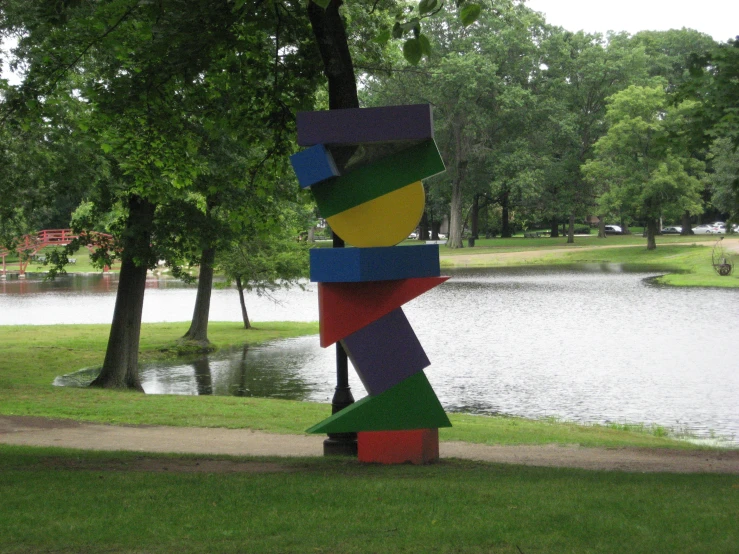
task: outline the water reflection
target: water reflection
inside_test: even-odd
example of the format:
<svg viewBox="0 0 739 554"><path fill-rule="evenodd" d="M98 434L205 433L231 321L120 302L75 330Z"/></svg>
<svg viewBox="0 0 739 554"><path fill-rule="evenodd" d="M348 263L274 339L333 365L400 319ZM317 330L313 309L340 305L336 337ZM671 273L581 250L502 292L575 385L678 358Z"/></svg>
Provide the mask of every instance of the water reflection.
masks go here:
<svg viewBox="0 0 739 554"><path fill-rule="evenodd" d="M156 364L142 365L140 374L144 391L149 394L226 395L250 397L278 398L292 400L306 400L311 399L313 388L306 376L302 374L300 361L305 357L297 352L306 350L300 346L296 350L289 344L281 344L276 348L272 345L253 347L245 347L198 358L187 362L179 361L168 365Z"/></svg>

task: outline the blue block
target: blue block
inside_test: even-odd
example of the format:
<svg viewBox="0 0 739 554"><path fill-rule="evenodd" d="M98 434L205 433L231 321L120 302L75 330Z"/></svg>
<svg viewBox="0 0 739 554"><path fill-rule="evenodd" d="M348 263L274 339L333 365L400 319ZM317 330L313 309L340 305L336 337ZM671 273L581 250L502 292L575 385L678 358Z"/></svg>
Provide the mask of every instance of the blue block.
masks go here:
<svg viewBox="0 0 739 554"><path fill-rule="evenodd" d="M440 276L439 251L438 245L421 245L417 246L403 246L360 248L315 248L310 250L310 280L314 282L356 282L377 281Z"/></svg>
<svg viewBox="0 0 739 554"><path fill-rule="evenodd" d="M346 337L341 341L368 394L375 396L382 393L429 366L430 362L401 308L397 308L388 314Z"/></svg>
<svg viewBox="0 0 739 554"><path fill-rule="evenodd" d="M319 144L290 156L290 160L300 185L304 189L308 189L313 185L339 175L339 172L331 154L322 144Z"/></svg>

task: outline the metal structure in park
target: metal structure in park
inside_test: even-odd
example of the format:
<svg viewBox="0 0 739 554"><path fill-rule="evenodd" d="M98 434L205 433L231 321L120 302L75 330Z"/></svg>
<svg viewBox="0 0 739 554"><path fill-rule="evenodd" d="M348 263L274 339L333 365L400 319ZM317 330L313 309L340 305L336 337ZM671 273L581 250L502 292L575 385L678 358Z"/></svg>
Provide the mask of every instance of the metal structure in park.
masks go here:
<svg viewBox="0 0 739 554"><path fill-rule="evenodd" d="M438 245L398 246L417 226L424 212L425 196L422 180L446 170L434 140L430 105L413 105L298 113L298 144L309 147L290 158L301 186L312 191L319 210L335 234L355 248L313 248L310 253L310 280L318 283L319 318L321 347L341 343L369 395L332 414L329 418L307 430L312 433L344 434L357 432L358 458L363 461L386 463L424 463L438 459L438 427L452 426L423 371L430 363L402 309L403 304L444 282L448 278L440 276ZM340 167L335 160L345 158L347 150L352 155Z"/></svg>
<svg viewBox="0 0 739 554"><path fill-rule="evenodd" d="M717 274L721 276L729 276L733 271L734 265L732 260L725 250L722 242L724 237L720 237L715 244L712 251L712 267Z"/></svg>

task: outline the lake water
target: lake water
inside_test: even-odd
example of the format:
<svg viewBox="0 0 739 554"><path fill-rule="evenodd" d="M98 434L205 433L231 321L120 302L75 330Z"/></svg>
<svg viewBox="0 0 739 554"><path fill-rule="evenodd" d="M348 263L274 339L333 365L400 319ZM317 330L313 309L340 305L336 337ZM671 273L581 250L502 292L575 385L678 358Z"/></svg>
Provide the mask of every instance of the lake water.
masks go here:
<svg viewBox="0 0 739 554"><path fill-rule="evenodd" d="M701 436L739 437L739 364L735 346L739 337L739 291L711 289L682 289L654 286L648 282L649 273L630 273L611 265L573 269L547 268L454 271L450 281L405 305L405 311L432 364L425 372L447 411L561 418L581 422L647 423L682 429ZM229 394L330 401L334 385L334 348L320 349L317 337L303 337L185 362L167 368L142 367L142 376L146 392L178 394ZM0 284L0 324L110 322L116 285L114 277L69 278L53 283L7 281ZM190 318L196 290L175 281L151 278L145 298L144 321L182 321ZM254 320L317 320L316 291L311 284L306 291L279 292L275 302L249 294L246 302ZM240 321L240 311L236 290L214 290L210 319ZM352 370L349 380L356 399L366 394Z"/></svg>

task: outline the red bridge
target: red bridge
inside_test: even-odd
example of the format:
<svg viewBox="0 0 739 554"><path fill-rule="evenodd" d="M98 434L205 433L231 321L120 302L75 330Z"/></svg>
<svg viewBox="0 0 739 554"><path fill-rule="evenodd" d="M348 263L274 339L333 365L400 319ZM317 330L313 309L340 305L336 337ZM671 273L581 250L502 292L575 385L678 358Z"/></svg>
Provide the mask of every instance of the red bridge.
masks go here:
<svg viewBox="0 0 739 554"><path fill-rule="evenodd" d="M24 275L28 264L32 257L36 255L42 249L49 246L66 246L75 239L80 238L81 235L73 233L72 229L54 229L50 230L42 230L35 234L30 234L23 236L20 243L15 249L19 255L19 271L20 275ZM102 246L111 244L113 237L109 234L93 232L85 235L89 240L86 246L91 251L98 246ZM6 275L6 258L10 252L6 249L0 248L0 257L2 257L2 274ZM103 271L110 269L106 266Z"/></svg>

